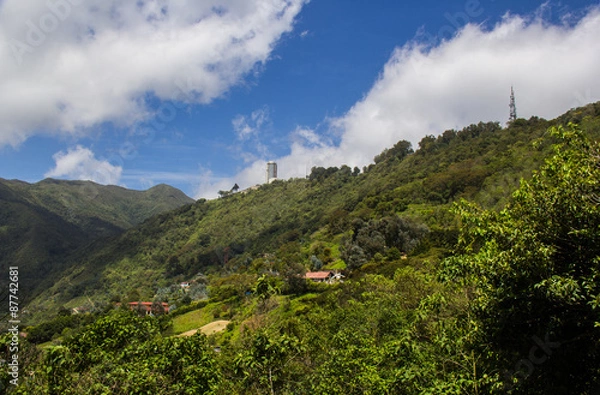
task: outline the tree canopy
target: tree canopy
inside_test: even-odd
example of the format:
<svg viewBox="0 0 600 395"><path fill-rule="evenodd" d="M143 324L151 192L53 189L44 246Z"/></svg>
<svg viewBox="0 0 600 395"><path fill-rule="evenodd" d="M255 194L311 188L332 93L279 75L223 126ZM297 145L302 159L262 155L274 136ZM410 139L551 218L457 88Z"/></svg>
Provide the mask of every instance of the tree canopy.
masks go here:
<svg viewBox="0 0 600 395"><path fill-rule="evenodd" d="M463 253L446 260L444 272L448 279L459 279L472 293L471 310L480 322L477 347L482 350L489 347L505 370L505 386L521 393L596 393L600 387L600 237L600 150L598 144L590 142L582 132L572 125L550 129L549 134L559 140L552 155L530 181L524 181L513 196L513 201L501 212L482 210L472 203L462 202L456 208L463 221L458 249Z"/></svg>

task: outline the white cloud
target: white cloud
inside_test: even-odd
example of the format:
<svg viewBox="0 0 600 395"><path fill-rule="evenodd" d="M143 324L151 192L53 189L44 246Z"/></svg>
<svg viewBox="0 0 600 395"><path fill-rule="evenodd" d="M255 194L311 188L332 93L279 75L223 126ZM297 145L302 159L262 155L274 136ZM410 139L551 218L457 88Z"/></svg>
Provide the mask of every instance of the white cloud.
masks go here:
<svg viewBox="0 0 600 395"><path fill-rule="evenodd" d="M240 114L236 115L232 121L232 125L238 139L243 141L251 137L256 136L260 133L261 129L265 124L270 122L269 107L264 105L263 107L252 112L249 117Z"/></svg>
<svg viewBox="0 0 600 395"><path fill-rule="evenodd" d="M89 128L108 121L127 126L150 116L145 99L151 96L188 103L207 103L219 97L268 60L274 46L283 34L291 30L295 18L307 0L149 0L131 1L109 0L6 0L0 4L0 120L0 145L17 145L32 135L42 133L65 134L82 134Z"/></svg>
<svg viewBox="0 0 600 395"><path fill-rule="evenodd" d="M518 16L507 16L490 30L476 25L468 25L459 31L456 36L432 48L427 48L417 42L410 42L395 50L371 90L342 117L331 120L328 135L340 137L339 144L332 144L328 138L308 129L294 131L289 155L277 159L280 178L304 176L311 166L339 166L343 164L361 167L371 162L374 156L402 139L411 141L415 147L421 138L429 134L437 135L450 128L459 128L481 121L498 121L503 123L508 119L510 86L515 86L518 117L538 116L552 118L573 107L600 100L600 8L594 7L579 22L556 26L538 18L530 19ZM257 161L233 177L222 181L223 185L236 182L243 187L264 181L264 161ZM198 189L198 195L212 197L216 195L216 185L204 184Z"/></svg>
<svg viewBox="0 0 600 395"><path fill-rule="evenodd" d="M205 170L201 172L201 181L199 182L194 195L195 198L216 198L219 190L230 190L234 184L237 184L244 189L250 186L263 183L265 182L266 170L266 162L261 160L257 160L234 177L216 177L213 172L209 170Z"/></svg>
<svg viewBox="0 0 600 395"><path fill-rule="evenodd" d="M108 161L96 159L94 153L87 148L78 145L74 148L68 149L68 152L61 151L52 156L55 161L55 167L46 173L44 177L51 177L93 181L100 184L110 185L114 185L118 184L122 173L122 168L119 166L113 166Z"/></svg>
<svg viewBox="0 0 600 395"><path fill-rule="evenodd" d="M261 141L264 133L271 125L270 112L270 108L266 105L254 111L248 116L239 114L234 117L232 121L232 125L237 138L236 142L228 147L228 150L243 160L245 164L251 163L263 157L267 156L269 151L267 146Z"/></svg>

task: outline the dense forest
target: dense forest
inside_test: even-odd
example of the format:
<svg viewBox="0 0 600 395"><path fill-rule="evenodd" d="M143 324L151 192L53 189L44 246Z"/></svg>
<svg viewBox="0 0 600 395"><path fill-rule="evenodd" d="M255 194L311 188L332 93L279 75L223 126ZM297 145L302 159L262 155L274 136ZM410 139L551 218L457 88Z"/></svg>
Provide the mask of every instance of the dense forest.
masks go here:
<svg viewBox="0 0 600 395"><path fill-rule="evenodd" d="M0 371L1 385L13 394L595 394L600 393L600 144L600 102L570 111L556 120L518 119L503 127L496 123L483 123L423 138L415 151L405 140L382 152L367 168L313 168L309 178L277 182L210 201L202 200L148 219L121 235L100 239L66 256L65 269L27 307L27 338L20 338L18 387L11 384L10 370ZM127 308L129 301L169 302L169 315L158 309L150 316ZM305 279L305 273L320 270L339 274L337 282L319 283ZM186 331L217 321L227 323L221 332L183 336ZM10 361L11 333L1 336L3 360ZM74 307L86 313L72 314Z"/></svg>

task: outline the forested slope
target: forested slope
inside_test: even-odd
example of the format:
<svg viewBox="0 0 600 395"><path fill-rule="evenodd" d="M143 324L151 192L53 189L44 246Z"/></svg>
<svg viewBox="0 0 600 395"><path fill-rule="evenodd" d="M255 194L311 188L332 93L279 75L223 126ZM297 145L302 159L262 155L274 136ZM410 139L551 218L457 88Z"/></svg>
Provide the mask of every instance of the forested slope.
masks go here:
<svg viewBox="0 0 600 395"><path fill-rule="evenodd" d="M415 154L404 141L375 158L376 163L363 171L347 168L313 169L310 178L276 183L214 201L202 201L153 218L109 243L99 243L87 252L80 251L81 272L73 272L44 298L54 298L54 307L74 302L73 286L97 303L95 315L71 315L63 309L60 317L27 330L31 341L23 339L20 353L24 375L12 392L22 394L266 394L596 394L600 389L600 209L600 105L574 110L555 121L518 120L505 129L493 124L481 124L423 139ZM180 305L169 314L147 317L100 302L107 298L124 302L148 297ZM175 337L195 323L199 326L209 319L230 321L224 331L210 336ZM319 284L303 280L305 270L328 268L344 269L343 283ZM164 287L182 279L207 288L209 298L186 304L180 286ZM44 349L35 345L43 331L56 330L53 344ZM6 334L0 340L7 347L12 339ZM6 370L0 373L3 384L10 378Z"/></svg>
<svg viewBox="0 0 600 395"><path fill-rule="evenodd" d="M33 296L54 283L60 273L67 268L70 263L65 257L96 239L118 235L153 215L176 208L194 201L177 189L163 185L157 186L146 191L134 191L115 186L103 186L87 181L64 181L47 179L32 185L21 181L0 179L0 270L7 272L9 266L16 266L20 268L23 302L29 302ZM4 289L8 281L7 277L3 275L0 279L0 289Z"/></svg>
<svg viewBox="0 0 600 395"><path fill-rule="evenodd" d="M594 137L599 133L600 104L594 104L574 110L554 121L519 119L505 129L494 123L480 123L459 131L449 130L437 137L429 136L422 139L416 152L403 140L374 158L375 163L362 170L342 166L338 168L314 168L308 178L281 181L212 201L200 201L169 213L156 216L109 243L97 243L72 257L73 269L35 304L34 308L45 308L45 301L52 301L48 308L55 309L75 298L71 308L84 295L98 302L121 298L134 288L145 298L152 298L158 289L193 277L200 273L231 273L260 267L280 271L300 271L313 268L315 261L333 268L356 267L373 260L376 254L403 253L401 240L368 243L355 240L361 229L364 238L377 240L378 227L389 226L378 222L384 220L398 225L397 217L403 218L408 228L426 226L429 231L420 248L442 254L452 248L457 234L456 222L447 209L450 203L460 198L472 200L488 208L502 208L522 177L529 177L548 154L553 138L547 135L548 126L577 122Z"/></svg>

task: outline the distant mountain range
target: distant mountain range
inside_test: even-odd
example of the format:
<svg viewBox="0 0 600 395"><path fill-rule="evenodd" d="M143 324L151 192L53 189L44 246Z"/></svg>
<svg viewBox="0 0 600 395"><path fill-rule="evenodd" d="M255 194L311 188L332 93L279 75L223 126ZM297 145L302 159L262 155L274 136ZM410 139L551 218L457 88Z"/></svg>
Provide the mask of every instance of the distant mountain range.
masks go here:
<svg viewBox="0 0 600 395"><path fill-rule="evenodd" d="M119 235L128 229L141 223L149 217L194 202L181 191L166 185L158 185L146 191L135 191L115 186L104 186L88 181L68 181L48 179L32 184L16 180L0 179L0 273L8 273L8 266L19 266L20 282L20 293L25 302L33 297L42 284L52 285L55 275L63 270L66 264L66 256L96 240ZM5 290L9 275L2 275L0 279L0 289Z"/></svg>

